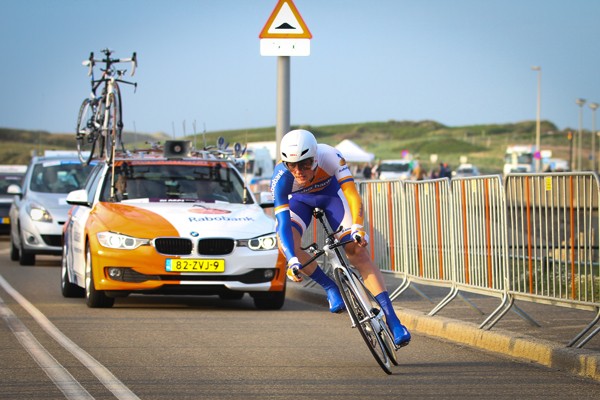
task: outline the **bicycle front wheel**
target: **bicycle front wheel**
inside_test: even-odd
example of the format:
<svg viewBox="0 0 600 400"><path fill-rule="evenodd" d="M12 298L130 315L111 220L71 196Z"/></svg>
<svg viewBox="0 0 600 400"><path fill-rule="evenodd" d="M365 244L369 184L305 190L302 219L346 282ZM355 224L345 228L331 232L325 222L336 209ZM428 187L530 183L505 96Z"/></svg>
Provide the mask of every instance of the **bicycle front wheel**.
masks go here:
<svg viewBox="0 0 600 400"><path fill-rule="evenodd" d="M85 164L89 164L93 157L96 144L100 132L95 125L95 112L91 99L84 99L80 107L76 129L76 138L78 154L80 161Z"/></svg>
<svg viewBox="0 0 600 400"><path fill-rule="evenodd" d="M111 163L117 146L123 147L121 136L123 127L122 118L122 111L121 98L119 86L115 82L113 89L108 110L104 117L107 118L105 125L106 132L105 143L105 157L108 162Z"/></svg>
<svg viewBox="0 0 600 400"><path fill-rule="evenodd" d="M364 298L364 294L360 292L360 288L364 287L362 283L356 275L350 271L347 272L341 269L335 268L334 275L347 308L354 325L359 331L367 346L375 359L382 369L388 374L392 374L392 360L380 333L382 329L381 322L371 310L365 308L365 304L370 304L369 299Z"/></svg>

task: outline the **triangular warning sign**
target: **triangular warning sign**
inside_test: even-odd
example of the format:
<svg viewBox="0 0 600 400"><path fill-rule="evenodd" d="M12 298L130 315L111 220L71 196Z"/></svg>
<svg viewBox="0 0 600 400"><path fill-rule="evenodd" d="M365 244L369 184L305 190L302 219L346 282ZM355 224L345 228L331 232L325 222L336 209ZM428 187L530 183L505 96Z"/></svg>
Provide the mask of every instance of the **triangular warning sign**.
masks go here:
<svg viewBox="0 0 600 400"><path fill-rule="evenodd" d="M268 20L260 33L259 38L263 39L268 38L302 38L311 39L312 35L309 30L292 0L279 0Z"/></svg>

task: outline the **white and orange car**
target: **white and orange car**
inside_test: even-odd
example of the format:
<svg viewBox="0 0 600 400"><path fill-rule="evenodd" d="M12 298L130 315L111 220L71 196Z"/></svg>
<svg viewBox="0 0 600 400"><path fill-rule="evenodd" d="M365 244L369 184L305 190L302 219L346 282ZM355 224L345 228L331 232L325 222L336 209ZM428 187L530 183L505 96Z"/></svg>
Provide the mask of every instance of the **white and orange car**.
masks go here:
<svg viewBox="0 0 600 400"><path fill-rule="evenodd" d="M67 202L74 206L63 230L64 244L63 248L61 288L65 297L85 297L88 307L112 307L116 298L134 294L180 294L217 295L224 299L240 299L248 292L258 309L278 309L283 306L285 297L285 259L279 256L274 219L264 213L268 203L258 204L254 195L246 189L240 174L231 162L206 153L192 156L188 154L167 156L147 153L123 158L116 157L113 166L100 162L91 173L84 189L68 193Z"/></svg>

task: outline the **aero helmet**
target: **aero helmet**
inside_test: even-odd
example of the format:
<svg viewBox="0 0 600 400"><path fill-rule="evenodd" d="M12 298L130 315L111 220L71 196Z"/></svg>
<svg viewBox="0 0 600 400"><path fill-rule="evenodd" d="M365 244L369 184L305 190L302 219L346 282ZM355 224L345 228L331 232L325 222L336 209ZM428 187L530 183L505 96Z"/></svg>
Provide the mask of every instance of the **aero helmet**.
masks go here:
<svg viewBox="0 0 600 400"><path fill-rule="evenodd" d="M280 145L281 161L295 163L310 158L314 158L313 166L313 170L316 166L317 142L313 134L307 130L298 129L288 132L282 139Z"/></svg>

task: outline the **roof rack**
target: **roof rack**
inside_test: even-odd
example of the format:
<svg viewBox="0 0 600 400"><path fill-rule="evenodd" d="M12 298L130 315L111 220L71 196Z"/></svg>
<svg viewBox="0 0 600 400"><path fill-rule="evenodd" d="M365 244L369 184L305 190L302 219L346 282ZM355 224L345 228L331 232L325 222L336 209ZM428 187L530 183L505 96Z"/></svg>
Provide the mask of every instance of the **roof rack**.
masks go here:
<svg viewBox="0 0 600 400"><path fill-rule="evenodd" d="M227 143L223 137L219 137L216 146L207 146L202 149L194 149L191 141L183 140L168 140L163 143L159 142L146 142L149 148L120 151L116 151L116 157L120 158L143 157L154 158L163 157L169 159L182 159L197 158L209 160L219 160L231 162L236 166L243 165L243 160L242 158L246 151L247 147L242 148L242 144L235 142L233 149L229 148L229 143Z"/></svg>

